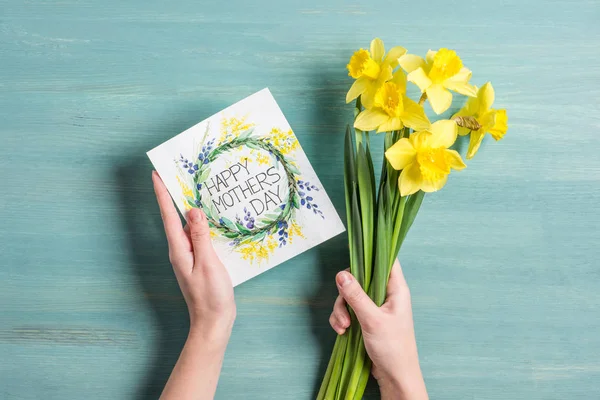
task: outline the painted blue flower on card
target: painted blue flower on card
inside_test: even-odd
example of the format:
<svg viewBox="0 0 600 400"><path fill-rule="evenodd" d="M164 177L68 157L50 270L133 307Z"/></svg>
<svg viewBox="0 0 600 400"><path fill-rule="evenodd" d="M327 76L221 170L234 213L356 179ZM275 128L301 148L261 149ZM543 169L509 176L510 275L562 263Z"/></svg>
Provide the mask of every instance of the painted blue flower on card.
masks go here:
<svg viewBox="0 0 600 400"><path fill-rule="evenodd" d="M285 221L279 221L278 224L278 235L279 247L285 246L287 243L289 235L288 230L288 223Z"/></svg>
<svg viewBox="0 0 600 400"><path fill-rule="evenodd" d="M308 181L299 180L297 181L299 189L298 195L300 196L300 205L311 211L315 214L319 216L324 219L323 212L319 208L318 204L315 203L313 198L309 192L314 191L319 191L318 187Z"/></svg>

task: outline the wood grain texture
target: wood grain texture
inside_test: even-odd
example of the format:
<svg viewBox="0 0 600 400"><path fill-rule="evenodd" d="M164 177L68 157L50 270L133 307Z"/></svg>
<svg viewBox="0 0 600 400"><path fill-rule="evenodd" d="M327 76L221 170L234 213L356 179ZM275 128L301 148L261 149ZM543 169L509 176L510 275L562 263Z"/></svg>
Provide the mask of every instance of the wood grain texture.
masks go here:
<svg viewBox="0 0 600 400"><path fill-rule="evenodd" d="M350 53L378 34L389 45L401 45L422 54L430 47L449 46L458 50L479 85L490 79L496 88L498 106L509 109L510 131L502 143L487 142L465 171L453 175L446 189L427 198L400 257L411 288L423 369L432 399L600 399L600 274L598 267L600 192L600 5L595 1L481 1L377 2L232 0L227 2L89 1L0 1L0 399L156 399L187 333L186 310L170 268L151 182L147 150L224 107L266 86L270 87L339 211L343 215L342 168L343 129L352 114L343 97L350 83L344 68ZM335 294L333 275L347 264L345 236L340 236L237 288L238 316L217 394L217 399L311 399L318 385L335 336L326 322ZM372 384L366 398L378 397Z"/></svg>

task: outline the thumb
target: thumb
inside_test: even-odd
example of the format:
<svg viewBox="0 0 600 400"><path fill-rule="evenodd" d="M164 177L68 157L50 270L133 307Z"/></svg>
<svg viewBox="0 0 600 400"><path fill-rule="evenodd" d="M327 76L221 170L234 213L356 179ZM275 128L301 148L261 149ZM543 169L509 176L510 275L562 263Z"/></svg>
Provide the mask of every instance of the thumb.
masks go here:
<svg viewBox="0 0 600 400"><path fill-rule="evenodd" d="M190 232L190 238L192 243L194 255L194 267L200 266L202 261L211 261L217 258L216 254L214 250L210 236L210 231L207 219L204 213L200 209L192 208L188 214L188 224Z"/></svg>
<svg viewBox="0 0 600 400"><path fill-rule="evenodd" d="M336 278L336 282L340 293L347 303L354 311L363 329L369 322L379 311L379 309L373 301L372 301L352 274L346 271L342 271L337 274Z"/></svg>

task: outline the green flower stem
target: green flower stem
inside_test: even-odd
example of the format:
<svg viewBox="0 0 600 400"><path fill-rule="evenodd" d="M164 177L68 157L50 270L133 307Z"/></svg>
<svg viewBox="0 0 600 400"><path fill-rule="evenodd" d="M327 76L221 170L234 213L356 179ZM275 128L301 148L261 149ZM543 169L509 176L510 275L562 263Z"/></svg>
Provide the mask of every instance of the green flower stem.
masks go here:
<svg viewBox="0 0 600 400"><path fill-rule="evenodd" d="M415 219L424 198L425 193L423 191L419 191L412 195L411 195L406 205L406 211L404 214L398 240L399 240L398 247L398 252L405 238Z"/></svg>
<svg viewBox="0 0 600 400"><path fill-rule="evenodd" d="M339 343L339 347L337 352L335 356L334 366L332 370L330 383L327 386L325 393L324 400L337 400L336 394L337 388L339 384L342 367L345 358L345 354L348 340L348 335L347 333L338 337ZM337 345L337 339L336 342Z"/></svg>
<svg viewBox="0 0 600 400"><path fill-rule="evenodd" d="M361 400L362 398L368 382L371 370L372 363L370 359L367 357L363 366L358 384L356 388L355 394L353 400Z"/></svg>
<svg viewBox="0 0 600 400"><path fill-rule="evenodd" d="M361 376L364 366L366 358L366 350L364 346L364 341L361 330L358 330L359 338L356 350L356 356L352 368L352 372L346 393L344 398L347 400L353 400L358 389Z"/></svg>
<svg viewBox="0 0 600 400"><path fill-rule="evenodd" d="M350 254L353 254L353 221L352 216L353 212L352 201L352 196L354 185L356 181L356 170L354 149L352 141L351 127L347 124L344 147L344 177L345 199L346 206L347 228L348 233Z"/></svg>
<svg viewBox="0 0 600 400"><path fill-rule="evenodd" d="M408 231L414 220L422 202L424 193L420 191L410 196L401 196L398 186L399 171L394 170L385 158L377 191L373 169L373 164L369 147L368 134L355 129L356 148L352 142L351 128L347 126L345 146L344 176L349 246L350 250L350 270L377 305L381 305L385 300L390 271ZM372 364L366 352L361 328L352 309L349 309L352 322L345 334L337 337L319 393L316 400L358 400L362 398L369 379ZM384 142L384 151L401 138L408 137L410 130L406 128L401 130L387 133ZM362 109L358 98L354 118Z"/></svg>
<svg viewBox="0 0 600 400"><path fill-rule="evenodd" d="M340 335L336 339L328 365L319 391L317 395L317 400L323 400L327 389L331 381L332 372L334 368L337 355L340 350Z"/></svg>
<svg viewBox="0 0 600 400"><path fill-rule="evenodd" d="M360 96L356 99L356 105L354 111L354 120L355 120L362 110L362 106ZM354 127L355 131L356 142L357 150L360 143L361 145L362 141L362 135L363 131L355 128Z"/></svg>
<svg viewBox="0 0 600 400"><path fill-rule="evenodd" d="M403 218L407 200L407 196L402 196L399 201L398 210L395 219L394 230L392 236L392 248L395 250L390 254L391 258L389 262L391 268L397 256L401 242L400 241L400 236L402 229Z"/></svg>
<svg viewBox="0 0 600 400"><path fill-rule="evenodd" d="M364 270L362 286L364 290L368 289L371 279L371 269L373 257L373 242L375 211L373 206L375 201L374 194L374 178L371 173L372 167L368 153L369 149L361 144L358 149L356 166L357 172L360 211L362 226L362 239L363 255L364 259L363 264Z"/></svg>
<svg viewBox="0 0 600 400"><path fill-rule="evenodd" d="M347 331L345 335L348 335L348 340L347 344L346 353L343 361L342 370L338 387L336 391L336 399L342 399L345 395L351 375L355 357L356 355L357 334L357 330L354 326L358 325L358 322L352 317L352 325Z"/></svg>

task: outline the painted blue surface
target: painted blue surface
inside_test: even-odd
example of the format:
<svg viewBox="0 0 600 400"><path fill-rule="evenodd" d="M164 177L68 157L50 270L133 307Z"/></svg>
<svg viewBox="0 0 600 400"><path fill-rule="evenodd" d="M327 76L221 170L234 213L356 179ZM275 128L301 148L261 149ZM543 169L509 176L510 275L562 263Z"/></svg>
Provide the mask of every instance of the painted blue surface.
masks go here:
<svg viewBox="0 0 600 400"><path fill-rule="evenodd" d="M400 257L411 288L422 366L433 399L600 399L600 274L598 270L600 153L600 5L594 1L403 2L283 1L175 2L5 1L0 4L0 399L106 399L157 398L187 333L186 311L170 268L151 182L147 150L228 105L266 86L273 92L339 211L343 214L341 175L343 130L352 113L342 100L350 83L344 68L350 53L378 34L389 45L401 45L418 54L437 46L454 47L474 73L474 83L494 82L498 106L509 110L510 131L501 143L488 142L465 171L453 175L444 191L427 198ZM347 264L345 236L341 236L237 288L238 316L217 394L217 399L311 399L318 384L335 335L326 322L335 294L333 275ZM372 386L368 398L377 398Z"/></svg>

